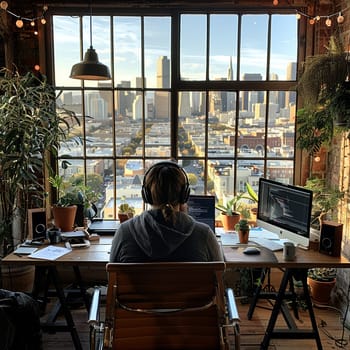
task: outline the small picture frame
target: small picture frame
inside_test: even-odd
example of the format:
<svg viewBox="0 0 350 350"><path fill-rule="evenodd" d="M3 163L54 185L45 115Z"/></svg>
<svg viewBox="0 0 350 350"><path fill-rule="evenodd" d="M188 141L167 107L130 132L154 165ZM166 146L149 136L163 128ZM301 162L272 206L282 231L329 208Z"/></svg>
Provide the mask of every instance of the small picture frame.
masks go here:
<svg viewBox="0 0 350 350"><path fill-rule="evenodd" d="M28 239L37 239L46 238L46 231L47 227L46 216L46 212L45 208L37 208L33 209L28 209Z"/></svg>

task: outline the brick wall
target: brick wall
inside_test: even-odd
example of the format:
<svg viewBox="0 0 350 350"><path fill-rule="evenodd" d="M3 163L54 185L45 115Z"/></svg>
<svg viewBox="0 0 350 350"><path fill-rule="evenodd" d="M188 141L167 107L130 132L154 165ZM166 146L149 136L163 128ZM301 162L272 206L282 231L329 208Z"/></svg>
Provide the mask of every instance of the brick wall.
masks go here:
<svg viewBox="0 0 350 350"><path fill-rule="evenodd" d="M328 160L326 178L333 186L339 186L339 189L345 192L344 198L341 202L340 208L338 212L338 221L343 223L343 229L342 252L344 256L350 259L350 199L349 195L350 165L350 148L349 131L343 131L342 133L338 133L334 139L331 150L328 155ZM336 286L333 291L332 299L336 306L340 308L344 312L346 311L350 282L350 269L339 269L337 275L337 281ZM342 13L345 19L344 23L340 26L345 50L350 51L350 1L346 0L341 0L335 10L347 9ZM350 315L348 314L346 318L347 327L350 327Z"/></svg>

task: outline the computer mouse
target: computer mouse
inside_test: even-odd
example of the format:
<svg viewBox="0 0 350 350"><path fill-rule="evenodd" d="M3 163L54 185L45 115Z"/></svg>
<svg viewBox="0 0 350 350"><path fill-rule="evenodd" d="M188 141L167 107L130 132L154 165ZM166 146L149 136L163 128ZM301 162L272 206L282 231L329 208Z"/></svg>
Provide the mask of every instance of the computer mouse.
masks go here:
<svg viewBox="0 0 350 350"><path fill-rule="evenodd" d="M251 255L260 254L260 249L257 247L248 247L244 249L243 252L244 254Z"/></svg>

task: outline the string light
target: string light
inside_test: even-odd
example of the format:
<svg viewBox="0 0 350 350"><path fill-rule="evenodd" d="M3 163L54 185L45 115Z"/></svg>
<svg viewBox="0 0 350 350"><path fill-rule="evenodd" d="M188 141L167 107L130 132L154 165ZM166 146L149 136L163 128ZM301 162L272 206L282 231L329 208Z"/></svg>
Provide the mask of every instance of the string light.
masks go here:
<svg viewBox="0 0 350 350"><path fill-rule="evenodd" d="M0 6L0 8L6 11L8 7L8 3L5 1L1 1Z"/></svg>
<svg viewBox="0 0 350 350"><path fill-rule="evenodd" d="M45 14L48 9L48 6L46 5L43 6L43 11L41 16L31 18L23 17L19 15L16 14L8 9L8 5L7 1L1 1L0 4L0 8L5 11L12 16L16 18L16 27L19 28L23 28L24 24L24 21L28 21L33 28L35 25L35 21L39 19L42 24L46 24Z"/></svg>
<svg viewBox="0 0 350 350"><path fill-rule="evenodd" d="M340 11L339 14L337 18L337 23L341 24L342 23L344 22L344 17Z"/></svg>
<svg viewBox="0 0 350 350"><path fill-rule="evenodd" d="M24 24L23 20L20 18L16 20L16 25L18 28L22 28Z"/></svg>
<svg viewBox="0 0 350 350"><path fill-rule="evenodd" d="M345 20L343 14L341 13L343 13L350 8L350 7L348 7L342 11L327 15L322 16L318 15L314 16L310 16L300 11L296 11L296 17L298 20L302 18L300 17L303 16L309 19L309 24L313 25L321 21L321 19L325 19L325 24L328 28L332 26L332 17L336 17L337 22L338 24L342 24Z"/></svg>
<svg viewBox="0 0 350 350"><path fill-rule="evenodd" d="M339 12L340 11L331 14L322 16L318 15L314 16L311 16L298 10L296 12L296 17L299 21L303 15L306 19L307 17L310 25L314 25L316 23L320 22L321 19L325 19L325 24L328 28L332 26L332 17L336 17L336 20L338 24L342 24L345 20L343 14L346 10L347 11L350 7L349 5L347 8ZM279 0L273 0L272 3L275 7L279 4Z"/></svg>

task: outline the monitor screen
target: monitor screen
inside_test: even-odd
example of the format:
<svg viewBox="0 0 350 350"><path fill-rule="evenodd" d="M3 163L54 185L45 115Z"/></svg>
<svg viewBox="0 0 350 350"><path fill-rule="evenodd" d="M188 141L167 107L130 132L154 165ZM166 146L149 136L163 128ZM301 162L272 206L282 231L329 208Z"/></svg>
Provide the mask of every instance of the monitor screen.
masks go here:
<svg viewBox="0 0 350 350"><path fill-rule="evenodd" d="M205 223L215 232L215 196L207 195L190 195L187 202L188 210L188 214L196 220L200 222Z"/></svg>
<svg viewBox="0 0 350 350"><path fill-rule="evenodd" d="M312 191L304 188L285 184L263 178L259 178L259 182L258 203L257 226L261 227L267 230L278 234L281 239L287 239L298 245L308 247L309 243L310 226L312 203Z"/></svg>

